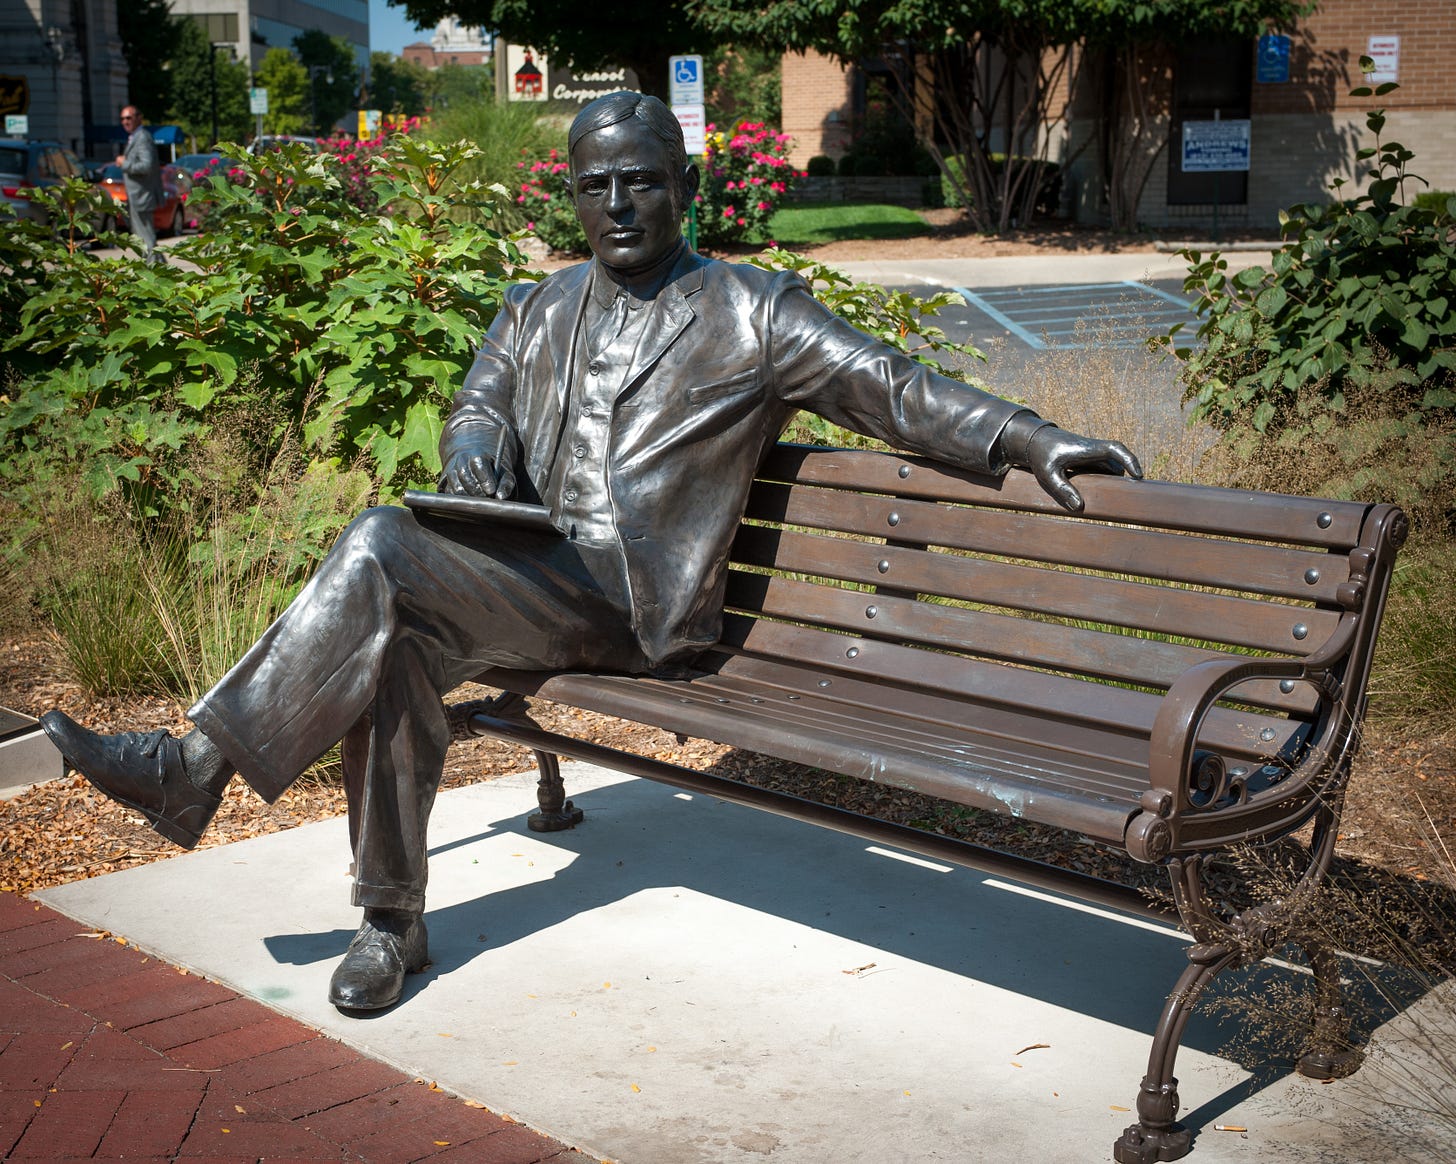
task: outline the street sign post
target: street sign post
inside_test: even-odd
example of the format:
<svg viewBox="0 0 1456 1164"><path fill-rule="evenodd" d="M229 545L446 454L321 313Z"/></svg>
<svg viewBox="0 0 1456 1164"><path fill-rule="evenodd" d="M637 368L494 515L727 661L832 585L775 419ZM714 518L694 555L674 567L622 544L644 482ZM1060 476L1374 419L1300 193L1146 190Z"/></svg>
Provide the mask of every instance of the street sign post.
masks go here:
<svg viewBox="0 0 1456 1164"><path fill-rule="evenodd" d="M261 138L263 134L263 116L268 113L268 88L252 87L249 92L250 112L256 116L256 137Z"/></svg>
<svg viewBox="0 0 1456 1164"><path fill-rule="evenodd" d="M7 114L4 118L4 132L7 137L25 137L29 135L28 114Z"/></svg>

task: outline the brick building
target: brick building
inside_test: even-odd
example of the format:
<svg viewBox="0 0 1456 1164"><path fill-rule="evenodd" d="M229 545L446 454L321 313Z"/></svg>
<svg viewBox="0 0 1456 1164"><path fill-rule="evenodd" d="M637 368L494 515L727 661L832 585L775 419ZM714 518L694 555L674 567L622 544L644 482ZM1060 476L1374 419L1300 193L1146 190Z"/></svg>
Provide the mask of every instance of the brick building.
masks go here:
<svg viewBox="0 0 1456 1164"><path fill-rule="evenodd" d="M1322 0L1317 11L1290 31L1287 45L1262 45L1253 41L1205 41L1154 57L1149 64L1148 179L1138 203L1138 222L1149 227L1208 226L1217 207L1222 222L1273 231L1279 209L1297 202L1324 199L1336 177L1361 185L1366 163L1357 163L1356 150L1370 141L1364 113L1374 104L1388 111L1384 140L1398 140L1417 155L1411 168L1438 190L1456 191L1456 4L1449 0ZM866 71L812 53L786 55L783 62L784 130L795 137L794 163L802 165L814 154L843 155L862 121ZM1084 223L1107 221L1097 150L1087 144L1098 120L1089 73L1075 55L1050 107L1055 119L1042 130L1051 160L1066 163L1062 211ZM1182 171L1184 122L1248 121L1248 172L1192 173ZM1348 90L1362 83L1358 62L1361 55L1375 56L1384 76L1401 86L1381 99L1350 98ZM1287 74L1276 61L1260 60L1261 47L1287 50Z"/></svg>
<svg viewBox="0 0 1456 1164"><path fill-rule="evenodd" d="M430 40L415 42L405 46L402 51L403 59L419 64L428 69L435 70L445 65L478 66L490 63L493 57L493 38L484 28L463 25L459 19L451 17L439 21Z"/></svg>

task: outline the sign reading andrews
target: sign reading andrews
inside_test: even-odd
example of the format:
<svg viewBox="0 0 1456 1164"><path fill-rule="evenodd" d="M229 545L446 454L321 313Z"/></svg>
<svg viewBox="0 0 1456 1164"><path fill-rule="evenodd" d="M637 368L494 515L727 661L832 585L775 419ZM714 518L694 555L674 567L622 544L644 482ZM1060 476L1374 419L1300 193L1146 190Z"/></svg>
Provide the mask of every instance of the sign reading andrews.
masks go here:
<svg viewBox="0 0 1456 1164"><path fill-rule="evenodd" d="M1248 171L1250 167L1250 121L1246 119L1184 121L1182 129L1182 148L1181 169L1185 172L1215 172Z"/></svg>

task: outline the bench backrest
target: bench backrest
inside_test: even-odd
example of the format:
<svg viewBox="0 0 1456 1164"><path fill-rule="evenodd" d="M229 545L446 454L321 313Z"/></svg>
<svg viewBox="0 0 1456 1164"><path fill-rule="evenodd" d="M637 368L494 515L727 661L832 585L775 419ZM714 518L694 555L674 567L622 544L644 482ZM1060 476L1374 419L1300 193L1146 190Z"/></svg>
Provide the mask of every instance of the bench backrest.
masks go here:
<svg viewBox="0 0 1456 1164"><path fill-rule="evenodd" d="M796 660L954 696L1057 709L1056 716L1111 725L1145 737L1160 694L1196 662L1236 655L1310 656L1335 651L1337 684L1255 681L1240 685L1209 725L1221 750L1262 761L1308 748L1316 723L1357 718L1394 553L1404 535L1404 516L1393 507L1084 474L1076 478L1087 508L1078 516L1061 509L1026 472L990 479L903 455L781 445L770 455L756 482L734 550L724 642L753 655Z"/></svg>

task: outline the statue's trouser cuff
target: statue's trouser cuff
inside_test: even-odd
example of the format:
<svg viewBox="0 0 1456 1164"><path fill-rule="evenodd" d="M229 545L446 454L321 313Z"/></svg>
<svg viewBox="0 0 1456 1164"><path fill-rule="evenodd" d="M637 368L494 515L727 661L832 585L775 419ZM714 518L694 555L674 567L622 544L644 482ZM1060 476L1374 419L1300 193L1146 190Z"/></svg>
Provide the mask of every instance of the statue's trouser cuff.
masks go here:
<svg viewBox="0 0 1456 1164"><path fill-rule="evenodd" d="M614 558L589 555L557 536L450 521L422 521L402 509L381 508L367 511L346 530L308 585L251 650L191 711L192 719L263 798L272 802L334 743L340 742L356 871L355 902L368 906L419 910L423 901L427 866L426 827L451 735L441 695L490 667L535 668L585 667L636 670L644 666L625 617Z"/></svg>

